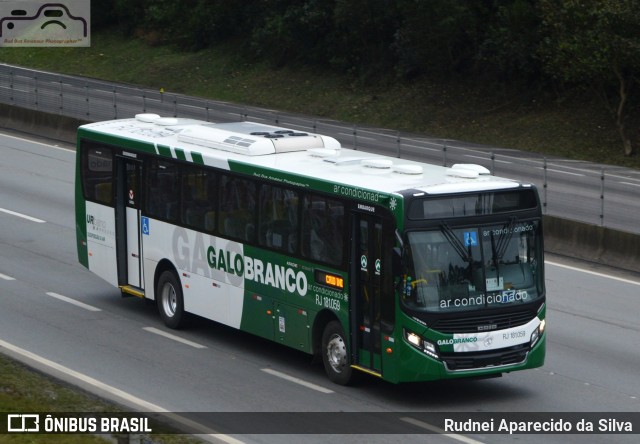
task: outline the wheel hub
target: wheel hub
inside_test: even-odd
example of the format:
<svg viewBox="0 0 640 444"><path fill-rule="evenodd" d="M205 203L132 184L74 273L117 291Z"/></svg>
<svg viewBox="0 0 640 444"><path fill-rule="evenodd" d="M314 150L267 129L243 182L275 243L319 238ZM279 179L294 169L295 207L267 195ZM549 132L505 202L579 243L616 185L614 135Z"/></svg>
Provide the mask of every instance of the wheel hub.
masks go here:
<svg viewBox="0 0 640 444"><path fill-rule="evenodd" d="M328 361L333 370L338 373L341 373L346 364L347 360L346 347L343 338L335 333L330 339L327 346L327 353Z"/></svg>
<svg viewBox="0 0 640 444"><path fill-rule="evenodd" d="M163 304L165 313L171 317L175 315L177 306L177 299L176 292L172 285L166 284L164 288L163 295Z"/></svg>

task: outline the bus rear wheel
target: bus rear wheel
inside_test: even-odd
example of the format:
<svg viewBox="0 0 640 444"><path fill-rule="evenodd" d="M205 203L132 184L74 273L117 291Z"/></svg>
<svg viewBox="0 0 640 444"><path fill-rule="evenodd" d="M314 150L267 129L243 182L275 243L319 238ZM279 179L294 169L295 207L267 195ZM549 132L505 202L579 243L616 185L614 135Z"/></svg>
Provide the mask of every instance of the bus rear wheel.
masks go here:
<svg viewBox="0 0 640 444"><path fill-rule="evenodd" d="M184 316L184 308L183 297L181 287L179 280L173 271L164 271L159 277L156 293L157 304L160 316L167 327L174 329L180 328L183 324Z"/></svg>
<svg viewBox="0 0 640 444"><path fill-rule="evenodd" d="M332 321L327 324L324 330L322 338L322 356L325 370L330 380L335 383L342 385L347 385L352 382L353 374L353 370L351 366L351 359L346 340L343 328L338 321Z"/></svg>

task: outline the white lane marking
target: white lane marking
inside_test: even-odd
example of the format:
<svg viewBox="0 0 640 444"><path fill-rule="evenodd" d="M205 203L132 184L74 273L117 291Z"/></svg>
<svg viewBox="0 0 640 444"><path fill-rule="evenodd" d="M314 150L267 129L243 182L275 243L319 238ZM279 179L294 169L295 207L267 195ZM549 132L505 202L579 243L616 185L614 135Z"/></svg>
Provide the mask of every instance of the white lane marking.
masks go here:
<svg viewBox="0 0 640 444"><path fill-rule="evenodd" d="M269 368L263 368L262 371L272 375L286 380L306 387L319 392L327 394L334 393L334 391L303 380Z"/></svg>
<svg viewBox="0 0 640 444"><path fill-rule="evenodd" d="M554 172L562 174L564 174L581 177L585 177L585 174L581 174L560 170L549 168L545 169L550 172ZM538 169L542 170L545 168L541 167L538 167Z"/></svg>
<svg viewBox="0 0 640 444"><path fill-rule="evenodd" d="M35 141L27 138L14 136L8 134L2 133L0 133L2 137L5 137L13 139L22 141L26 141L30 143L36 144L44 146L48 148L52 148L64 151L75 153L75 149L71 149L57 146L58 145L53 145L46 143Z"/></svg>
<svg viewBox="0 0 640 444"><path fill-rule="evenodd" d="M258 120L262 121L266 121L270 122L272 120L267 118L253 115L251 115L249 121L254 121ZM245 115L244 114L237 111L232 111L234 112L228 111L224 111L225 113L229 115L234 116L234 118L239 118L237 117L241 114ZM215 111L214 109L210 107L210 111L216 112Z"/></svg>
<svg viewBox="0 0 640 444"><path fill-rule="evenodd" d="M16 279L12 277L4 274L0 273L0 279L1 279L8 281L12 281Z"/></svg>
<svg viewBox="0 0 640 444"><path fill-rule="evenodd" d="M402 143L401 146L404 147L409 147L422 149L432 151L441 151L441 149L428 147L420 145L416 145L404 143Z"/></svg>
<svg viewBox="0 0 640 444"><path fill-rule="evenodd" d="M369 137L362 136L357 133L357 129L355 133L337 133L340 135L348 137L353 137L354 135L359 139L367 140L376 141L377 139Z"/></svg>
<svg viewBox="0 0 640 444"><path fill-rule="evenodd" d="M618 182L621 184L633 186L640 187L640 183L621 182Z"/></svg>
<svg viewBox="0 0 640 444"><path fill-rule="evenodd" d="M164 337L190 346L199 349L203 349L208 347L197 343L180 337L166 332L153 327L143 327L143 330L154 334L159 335Z"/></svg>
<svg viewBox="0 0 640 444"><path fill-rule="evenodd" d="M190 420L168 410L158 405L151 403L82 373L76 371L26 350L0 339L0 347L4 348L18 355L54 370L66 376L82 382L102 391L110 394L123 400L130 405L134 406L142 412L154 412L165 413L171 420L184 425L193 430L197 430L200 433L207 434L210 439L209 442L215 442L214 440L219 440L231 444L242 444L243 442L225 434L219 434L207 427L194 421ZM204 438L202 434L197 436Z"/></svg>
<svg viewBox="0 0 640 444"><path fill-rule="evenodd" d="M4 213L22 218L31 221L39 223L44 223L47 221L30 216L20 213L9 210L2 208L0 208L0 212L4 212Z"/></svg>
<svg viewBox="0 0 640 444"><path fill-rule="evenodd" d="M483 444L482 442L465 436L453 433L450 433L438 427L416 419L409 417L402 417L401 420L416 426L427 430L450 438L467 444Z"/></svg>
<svg viewBox="0 0 640 444"><path fill-rule="evenodd" d="M634 285L640 286L640 282L618 277L579 268L558 263L553 262L551 261L545 260L545 264L567 269L593 275L596 276L610 279Z"/></svg>
<svg viewBox="0 0 640 444"><path fill-rule="evenodd" d="M47 295L57 299L71 304L82 308L89 311L96 312L102 311L101 309L84 303L62 295L52 292L46 292Z"/></svg>
<svg viewBox="0 0 640 444"><path fill-rule="evenodd" d="M489 157L484 156L479 156L466 154L465 157L469 157L483 160L487 161L491 161L491 158ZM493 162L508 164L512 164L514 162L502 160L497 159L493 159Z"/></svg>

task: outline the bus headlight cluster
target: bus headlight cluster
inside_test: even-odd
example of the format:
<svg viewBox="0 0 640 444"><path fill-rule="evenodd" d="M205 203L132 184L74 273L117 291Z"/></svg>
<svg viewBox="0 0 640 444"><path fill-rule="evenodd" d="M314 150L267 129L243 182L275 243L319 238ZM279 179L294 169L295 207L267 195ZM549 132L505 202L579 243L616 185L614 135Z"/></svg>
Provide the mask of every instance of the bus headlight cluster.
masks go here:
<svg viewBox="0 0 640 444"><path fill-rule="evenodd" d="M439 360L438 350L435 344L408 330L404 329L404 336L406 341L413 346L429 356Z"/></svg>
<svg viewBox="0 0 640 444"><path fill-rule="evenodd" d="M530 346L533 347L538 340L542 335L544 332L546 325L546 320L543 319L538 327L532 332L530 340Z"/></svg>

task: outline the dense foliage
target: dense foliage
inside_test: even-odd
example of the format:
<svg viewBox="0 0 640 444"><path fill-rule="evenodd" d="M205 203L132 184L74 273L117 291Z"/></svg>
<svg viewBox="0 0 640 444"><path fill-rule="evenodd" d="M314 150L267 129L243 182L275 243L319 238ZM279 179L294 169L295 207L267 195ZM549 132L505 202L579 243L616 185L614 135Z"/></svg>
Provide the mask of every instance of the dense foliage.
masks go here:
<svg viewBox="0 0 640 444"><path fill-rule="evenodd" d="M216 0L100 0L92 3L93 27L118 25L124 34L145 38L151 44L175 44L187 50L196 50L231 41L236 43L246 57L269 61L275 66L305 65L352 75L365 82L380 83L428 78L433 79L456 78L505 87L512 91L554 91L559 95L579 89L598 95L609 110L621 138L625 155L632 155L638 138L638 117L640 70L640 0L489 0Z"/></svg>

